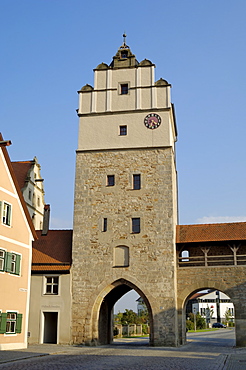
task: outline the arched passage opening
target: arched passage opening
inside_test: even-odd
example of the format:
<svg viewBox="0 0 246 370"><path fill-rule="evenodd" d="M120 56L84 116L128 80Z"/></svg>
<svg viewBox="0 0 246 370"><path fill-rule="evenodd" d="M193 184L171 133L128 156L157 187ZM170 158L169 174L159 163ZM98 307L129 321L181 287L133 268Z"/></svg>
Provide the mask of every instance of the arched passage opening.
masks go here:
<svg viewBox="0 0 246 370"><path fill-rule="evenodd" d="M150 334L149 337L150 344L152 343L153 333L153 319L151 307L149 302L147 298L143 292L136 286L132 283L124 279L120 279L111 284L110 292L107 287L106 291L101 293L97 300L99 304L94 305L99 307L97 318L94 322L97 326L98 334L98 340L99 344L109 344L113 343L113 327L114 329L113 320L113 309L116 302L127 293L133 289L138 293L143 300L146 305L148 311L149 317Z"/></svg>
<svg viewBox="0 0 246 370"><path fill-rule="evenodd" d="M204 340L204 337L209 336L213 333L214 340L219 340L220 336L219 332L216 333L211 330L218 329L230 329L230 333L228 330L228 341L224 341L225 345L235 345L235 316L236 318L235 307L233 301L228 294L217 289L206 287L199 289L197 289L189 294L184 301L182 313L182 329L183 345L187 340L187 333L194 332L201 330L206 330L202 339Z"/></svg>

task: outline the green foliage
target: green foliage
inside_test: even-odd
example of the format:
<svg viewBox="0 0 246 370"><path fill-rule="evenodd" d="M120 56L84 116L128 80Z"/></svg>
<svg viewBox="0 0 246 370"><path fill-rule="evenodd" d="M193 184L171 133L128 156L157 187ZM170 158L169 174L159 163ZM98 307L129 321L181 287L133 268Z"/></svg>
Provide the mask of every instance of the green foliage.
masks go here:
<svg viewBox="0 0 246 370"><path fill-rule="evenodd" d="M188 319L187 321L186 319L186 328L189 330L194 330L194 322L192 322L192 321Z"/></svg>
<svg viewBox="0 0 246 370"><path fill-rule="evenodd" d="M144 334L148 334L149 333L148 330L148 325L147 324L143 324L142 327L142 333Z"/></svg>
<svg viewBox="0 0 246 370"><path fill-rule="evenodd" d="M139 317L133 310L125 309L125 312L123 313L119 312L116 316L115 314L114 320L115 324L127 325L134 324L147 324L149 319L148 313L147 309L142 311Z"/></svg>
<svg viewBox="0 0 246 370"><path fill-rule="evenodd" d="M206 322L205 318L203 318L200 314L196 314L196 329L205 329L206 327ZM186 322L186 325L188 325L192 326L193 323L193 329L188 327L188 326L186 327L190 330L193 330L194 328L194 315L193 313L189 313L189 318ZM188 323L191 322L192 324Z"/></svg>

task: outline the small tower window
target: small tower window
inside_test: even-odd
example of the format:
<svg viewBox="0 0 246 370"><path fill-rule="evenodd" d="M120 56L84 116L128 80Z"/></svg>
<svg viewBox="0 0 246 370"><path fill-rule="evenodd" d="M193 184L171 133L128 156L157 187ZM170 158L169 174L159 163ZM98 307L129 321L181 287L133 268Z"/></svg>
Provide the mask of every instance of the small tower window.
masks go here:
<svg viewBox="0 0 246 370"><path fill-rule="evenodd" d="M114 186L115 184L115 176L113 175L107 175L107 186Z"/></svg>
<svg viewBox="0 0 246 370"><path fill-rule="evenodd" d="M140 218L132 218L132 233L140 233Z"/></svg>
<svg viewBox="0 0 246 370"><path fill-rule="evenodd" d="M107 218L103 218L103 220L102 231L105 232L107 231Z"/></svg>
<svg viewBox="0 0 246 370"><path fill-rule="evenodd" d="M120 87L120 91L121 95L123 95L128 94L128 90L129 90L128 88L128 84L121 84Z"/></svg>
<svg viewBox="0 0 246 370"><path fill-rule="evenodd" d="M133 177L133 188L134 190L138 190L141 189L141 175L139 174L134 174Z"/></svg>
<svg viewBox="0 0 246 370"><path fill-rule="evenodd" d="M121 58L123 59L124 57L124 59L128 57L128 51L127 50L123 50L122 52L121 50Z"/></svg>
<svg viewBox="0 0 246 370"><path fill-rule="evenodd" d="M127 134L127 126L126 125L122 125L121 127L120 125L120 136L126 136Z"/></svg>

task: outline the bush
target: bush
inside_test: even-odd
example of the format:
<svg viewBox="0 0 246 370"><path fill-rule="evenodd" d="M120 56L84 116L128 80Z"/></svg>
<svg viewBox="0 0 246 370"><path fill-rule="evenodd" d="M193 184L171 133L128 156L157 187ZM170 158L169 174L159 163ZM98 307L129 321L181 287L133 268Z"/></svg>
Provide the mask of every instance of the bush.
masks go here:
<svg viewBox="0 0 246 370"><path fill-rule="evenodd" d="M194 330L194 323L190 320L186 320L186 328L189 330Z"/></svg>
<svg viewBox="0 0 246 370"><path fill-rule="evenodd" d="M144 334L148 334L148 325L147 324L143 324L142 327L142 333Z"/></svg>

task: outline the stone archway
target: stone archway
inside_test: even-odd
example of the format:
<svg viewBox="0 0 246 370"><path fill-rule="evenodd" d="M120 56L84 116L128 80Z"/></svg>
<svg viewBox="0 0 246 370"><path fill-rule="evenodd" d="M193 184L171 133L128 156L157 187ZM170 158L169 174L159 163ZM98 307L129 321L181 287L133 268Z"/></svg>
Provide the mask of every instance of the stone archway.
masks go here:
<svg viewBox="0 0 246 370"><path fill-rule="evenodd" d="M178 316L179 338L179 344L186 344L186 338L185 307L187 301L193 293L206 289L214 289L223 292L229 296L234 305L235 311L235 324L236 346L246 347L246 321L245 312L246 298L244 293L246 290L246 273L244 267L231 268L227 267L219 267L217 268L206 268L202 269L196 268L188 268L184 270L178 269L178 301Z"/></svg>
<svg viewBox="0 0 246 370"><path fill-rule="evenodd" d="M109 286L105 287L101 293L99 294L93 307L92 318L92 322L94 337L94 341L96 337L97 344L111 344L113 340L113 308L115 303L124 295L128 292L133 289L143 298L148 310L150 321L149 320L150 328L150 344L152 343L153 333L153 319L152 310L149 302L145 294L135 285L129 281L124 279L118 279Z"/></svg>

